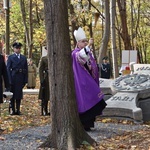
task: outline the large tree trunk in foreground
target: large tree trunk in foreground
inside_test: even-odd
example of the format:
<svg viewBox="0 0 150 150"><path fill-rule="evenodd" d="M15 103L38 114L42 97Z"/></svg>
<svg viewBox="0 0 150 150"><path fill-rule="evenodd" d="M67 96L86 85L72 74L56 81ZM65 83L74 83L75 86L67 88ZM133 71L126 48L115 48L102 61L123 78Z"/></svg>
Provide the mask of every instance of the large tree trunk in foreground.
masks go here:
<svg viewBox="0 0 150 150"><path fill-rule="evenodd" d="M71 56L68 21L68 12L67 1L61 0L44 0L45 18L47 38L48 53L49 63L49 70L50 90L51 110L52 124L51 133L48 137L46 141L40 147L52 147L61 150L61 149L66 150L71 150L76 148L80 146L84 142L82 141L86 141L91 144L95 141L84 131L84 130L81 124L78 116L76 102L75 100L74 87L72 69Z"/></svg>

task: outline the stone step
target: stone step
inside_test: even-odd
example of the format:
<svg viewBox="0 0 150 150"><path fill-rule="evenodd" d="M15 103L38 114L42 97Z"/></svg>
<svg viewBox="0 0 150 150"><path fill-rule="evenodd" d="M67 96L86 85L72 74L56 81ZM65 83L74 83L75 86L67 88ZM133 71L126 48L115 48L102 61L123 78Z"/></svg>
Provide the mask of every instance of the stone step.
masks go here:
<svg viewBox="0 0 150 150"><path fill-rule="evenodd" d="M25 94L38 95L39 93L39 89L23 89L23 94Z"/></svg>

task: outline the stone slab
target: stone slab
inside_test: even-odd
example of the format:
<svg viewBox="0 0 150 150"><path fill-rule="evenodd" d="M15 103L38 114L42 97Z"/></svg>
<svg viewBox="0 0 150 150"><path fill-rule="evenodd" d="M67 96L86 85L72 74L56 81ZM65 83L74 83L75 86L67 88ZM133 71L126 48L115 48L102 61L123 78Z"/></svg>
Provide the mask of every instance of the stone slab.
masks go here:
<svg viewBox="0 0 150 150"><path fill-rule="evenodd" d="M119 77L114 80L112 84L112 89L118 91L129 92L134 93L132 92L137 93L139 93L140 94L148 92L146 93L149 94L150 92L149 93L150 87L150 76L149 74L145 74L141 73L142 74L133 74Z"/></svg>
<svg viewBox="0 0 150 150"><path fill-rule="evenodd" d="M138 107L137 106L138 93L127 93L119 92L117 93L109 99L106 101L107 105L103 112L103 116L120 117L132 118L133 119L136 121L142 121L143 118L142 113L142 109Z"/></svg>
<svg viewBox="0 0 150 150"><path fill-rule="evenodd" d="M104 99L106 101L114 95L108 94L104 94L103 100Z"/></svg>
<svg viewBox="0 0 150 150"><path fill-rule="evenodd" d="M143 73L150 74L150 64L134 64L133 67L134 73Z"/></svg>
<svg viewBox="0 0 150 150"><path fill-rule="evenodd" d="M141 99L138 101L138 105L142 110L143 117L143 121L150 121L150 98L146 98L148 99Z"/></svg>
<svg viewBox="0 0 150 150"><path fill-rule="evenodd" d="M112 86L113 79L109 79L99 78L99 82L100 86L101 89L104 94L115 94L113 90L112 92L111 86L112 88L111 84Z"/></svg>
<svg viewBox="0 0 150 150"><path fill-rule="evenodd" d="M23 94L25 94L38 95L39 93L39 89L23 89Z"/></svg>

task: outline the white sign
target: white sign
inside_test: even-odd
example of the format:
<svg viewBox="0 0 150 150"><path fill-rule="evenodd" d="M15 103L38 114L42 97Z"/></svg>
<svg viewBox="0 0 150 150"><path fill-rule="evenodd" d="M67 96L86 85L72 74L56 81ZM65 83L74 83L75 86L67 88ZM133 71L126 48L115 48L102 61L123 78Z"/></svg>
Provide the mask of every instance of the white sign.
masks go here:
<svg viewBox="0 0 150 150"><path fill-rule="evenodd" d="M130 63L133 62L137 63L137 50L122 50L122 67L129 66Z"/></svg>

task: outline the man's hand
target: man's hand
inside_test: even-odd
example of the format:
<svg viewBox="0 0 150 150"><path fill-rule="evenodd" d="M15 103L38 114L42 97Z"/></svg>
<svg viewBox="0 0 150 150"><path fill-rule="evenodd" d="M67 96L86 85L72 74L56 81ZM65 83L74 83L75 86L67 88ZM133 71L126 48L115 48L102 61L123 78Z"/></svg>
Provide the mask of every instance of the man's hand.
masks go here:
<svg viewBox="0 0 150 150"><path fill-rule="evenodd" d="M94 43L94 39L92 38L90 38L89 41L88 45L89 47Z"/></svg>

